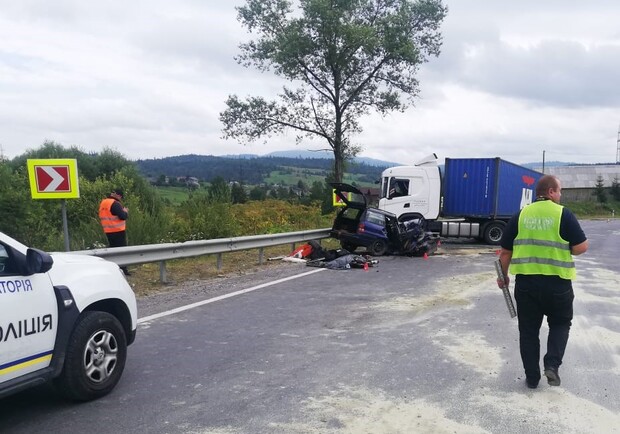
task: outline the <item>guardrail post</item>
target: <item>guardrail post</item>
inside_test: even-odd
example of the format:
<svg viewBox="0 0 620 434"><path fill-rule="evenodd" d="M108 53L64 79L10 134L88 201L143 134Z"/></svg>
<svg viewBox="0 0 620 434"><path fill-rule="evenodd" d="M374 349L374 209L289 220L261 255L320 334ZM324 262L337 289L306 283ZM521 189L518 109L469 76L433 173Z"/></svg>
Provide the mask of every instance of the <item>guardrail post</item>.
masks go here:
<svg viewBox="0 0 620 434"><path fill-rule="evenodd" d="M217 270L220 271L221 271L223 264L223 257L222 253L218 253L217 256Z"/></svg>
<svg viewBox="0 0 620 434"><path fill-rule="evenodd" d="M160 261L159 265L160 275L160 281L163 283L168 283L167 277L166 262L164 261Z"/></svg>
<svg viewBox="0 0 620 434"><path fill-rule="evenodd" d="M291 252L293 252L295 250L296 244L294 241L292 244L291 242Z"/></svg>
<svg viewBox="0 0 620 434"><path fill-rule="evenodd" d="M263 264L264 256L264 248L260 247L262 248L259 248L259 265L261 265Z"/></svg>

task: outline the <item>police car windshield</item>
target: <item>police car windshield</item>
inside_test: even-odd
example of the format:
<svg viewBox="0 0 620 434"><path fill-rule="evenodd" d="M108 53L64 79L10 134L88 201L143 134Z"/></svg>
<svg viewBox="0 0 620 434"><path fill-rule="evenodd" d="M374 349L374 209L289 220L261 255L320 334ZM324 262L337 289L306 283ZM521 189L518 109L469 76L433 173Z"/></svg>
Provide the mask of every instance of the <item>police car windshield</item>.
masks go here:
<svg viewBox="0 0 620 434"><path fill-rule="evenodd" d="M11 246L19 251L24 254L26 254L28 247L11 237L2 232L0 232L0 240L1 242L10 244Z"/></svg>

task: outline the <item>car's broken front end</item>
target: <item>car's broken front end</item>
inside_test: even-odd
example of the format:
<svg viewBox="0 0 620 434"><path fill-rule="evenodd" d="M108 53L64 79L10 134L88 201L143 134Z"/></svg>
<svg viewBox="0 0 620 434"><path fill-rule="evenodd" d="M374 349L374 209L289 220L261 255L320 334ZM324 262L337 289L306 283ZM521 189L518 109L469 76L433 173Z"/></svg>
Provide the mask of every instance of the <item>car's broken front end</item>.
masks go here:
<svg viewBox="0 0 620 434"><path fill-rule="evenodd" d="M368 206L365 195L357 188L348 184L340 183L330 183L336 195L344 205L335 218L330 235L339 240L342 247L352 253L359 247L364 247L372 256L381 256L385 254L396 254L419 255L426 253L433 253L436 249L438 239L426 230L426 224L422 216L415 218L409 217L408 221L400 222L394 214Z"/></svg>

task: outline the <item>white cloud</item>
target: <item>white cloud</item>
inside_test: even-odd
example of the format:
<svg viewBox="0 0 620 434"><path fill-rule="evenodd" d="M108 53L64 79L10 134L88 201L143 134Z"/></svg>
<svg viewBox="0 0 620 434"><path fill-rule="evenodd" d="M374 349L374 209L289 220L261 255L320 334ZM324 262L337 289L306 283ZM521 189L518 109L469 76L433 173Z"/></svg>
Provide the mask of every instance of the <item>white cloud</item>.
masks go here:
<svg viewBox="0 0 620 434"><path fill-rule="evenodd" d="M285 83L272 76L239 66L234 60L240 42L249 38L236 19L235 7L244 1L182 0L89 3L80 1L0 0L0 144L6 156L13 157L50 140L96 152L106 146L117 149L131 159L195 153L202 154L261 153L294 148L294 133L247 147L221 139L221 126L218 117L228 94L273 96ZM441 56L421 68L421 99L407 113L368 117L363 121L364 133L353 139L364 147L363 155L407 164L435 151L440 157L498 156L517 162L541 161L544 149L548 160L607 162L615 160L620 98L614 74L620 67L620 34L615 17L620 16L620 3L611 1L569 2L559 0L508 2L489 0L448 0L449 14L443 26L444 44ZM320 140L306 141L299 147L315 149L327 147Z"/></svg>

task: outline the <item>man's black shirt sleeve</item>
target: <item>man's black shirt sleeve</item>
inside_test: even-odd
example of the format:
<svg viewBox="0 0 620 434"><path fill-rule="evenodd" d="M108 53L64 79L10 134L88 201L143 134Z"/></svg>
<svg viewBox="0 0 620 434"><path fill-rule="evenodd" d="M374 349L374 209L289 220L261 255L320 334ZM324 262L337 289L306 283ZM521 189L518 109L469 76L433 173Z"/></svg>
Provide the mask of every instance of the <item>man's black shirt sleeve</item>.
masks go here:
<svg viewBox="0 0 620 434"><path fill-rule="evenodd" d="M504 233L500 242L500 246L505 249L513 251L513 242L517 235L518 229L518 224L520 212L511 217L504 229Z"/></svg>
<svg viewBox="0 0 620 434"><path fill-rule="evenodd" d="M124 210L122 205L119 201L115 201L112 205L110 210L111 214L116 216L120 219L122 220L126 220L128 215Z"/></svg>
<svg viewBox="0 0 620 434"><path fill-rule="evenodd" d="M560 235L564 240L568 241L570 246L577 245L587 240L587 238L580 225L577 219L571 211L564 206L562 214L560 228Z"/></svg>

